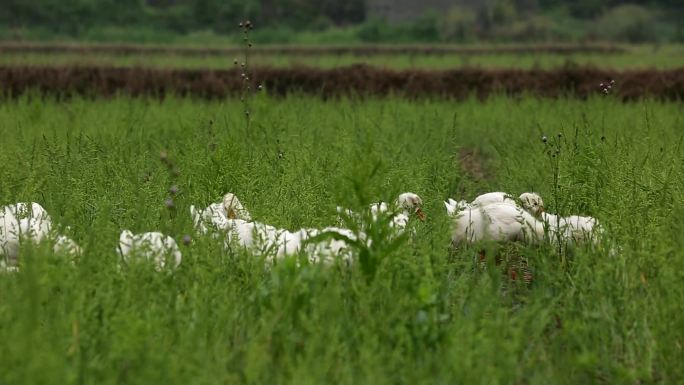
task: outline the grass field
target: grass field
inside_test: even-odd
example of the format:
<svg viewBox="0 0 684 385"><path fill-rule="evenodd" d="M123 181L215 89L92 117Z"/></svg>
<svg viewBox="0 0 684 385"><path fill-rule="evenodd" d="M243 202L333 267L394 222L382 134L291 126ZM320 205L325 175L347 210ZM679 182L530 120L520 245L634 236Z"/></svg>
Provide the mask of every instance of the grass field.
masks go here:
<svg viewBox="0 0 684 385"><path fill-rule="evenodd" d="M409 54L396 55L378 54L367 56L322 54L318 55L278 54L252 54L250 60L253 65L282 67L305 66L324 68L331 68L359 63L364 63L381 67L403 69L415 68L442 69L464 67L542 69L584 65L602 68L625 69L638 69L651 68L662 69L684 67L684 45L641 46L628 46L625 53L582 53L562 54L542 53L450 54L439 55ZM121 67L194 68L224 69L234 67L234 56L188 56L169 54L137 54L123 55L107 53L29 53L7 52L0 55L0 65L109 65Z"/></svg>
<svg viewBox="0 0 684 385"><path fill-rule="evenodd" d="M684 160L681 105L646 101L623 104L609 97L577 100L491 98L487 102L384 99L327 101L303 97L273 99L263 96L253 101L251 128L246 127L241 104L169 98L163 101L134 99L51 101L27 96L0 104L0 203L39 201L60 225L67 225L86 252L74 266L39 247L23 249L21 272L0 275L0 384L303 384L326 383L357 384L479 384L676 383L683 378L684 310L684 243ZM372 201L393 199L400 191L414 191L424 198L428 221L411 225L416 233L396 250L370 255L379 266L372 275L358 267L295 266L291 259L266 270L259 256L223 251L219 243L196 235L191 246L181 246L184 259L178 271L158 273L151 269L120 269L114 252L120 230L149 231L162 230L178 239L193 232L187 211L189 204L207 205L229 190L238 194L257 220L291 229L336 224L335 205L360 208ZM450 224L441 202L448 197L471 199L485 191L537 191L545 198L548 212L595 215L607 229L606 245L615 245L617 253L579 248L558 254L552 245L536 248L513 245L501 251L505 258L526 257L535 280L530 284L510 280L505 266L476 264L477 248L450 249ZM164 148L181 172L177 181L172 181L158 157ZM165 192L173 182L180 186L175 213L164 208ZM546 155L542 134L561 147L557 158Z"/></svg>

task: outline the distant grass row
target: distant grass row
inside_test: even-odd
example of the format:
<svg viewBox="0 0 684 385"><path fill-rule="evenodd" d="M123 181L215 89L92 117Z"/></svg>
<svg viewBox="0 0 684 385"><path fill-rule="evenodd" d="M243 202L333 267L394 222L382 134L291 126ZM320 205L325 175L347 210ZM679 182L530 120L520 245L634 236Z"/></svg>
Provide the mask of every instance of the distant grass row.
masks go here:
<svg viewBox="0 0 684 385"><path fill-rule="evenodd" d="M376 55L360 56L350 54L336 55L308 55L280 53L274 54L255 53L250 55L250 62L255 65L285 67L307 66L331 68L358 63L363 63L390 68L407 69L415 68L442 69L463 67L545 69L567 66L581 66L585 65L606 68L624 69L639 68L656 68L660 69L684 67L684 45L666 45L664 46L634 46L622 53L565 53L561 54L543 53L454 54L434 55L414 54L390 55L380 53ZM231 56L193 56L166 54L130 54L124 55L99 52L85 53L31 53L5 52L0 55L0 65L107 65L123 67L133 66L163 68L199 68L222 69L235 67L234 60L243 61L242 54Z"/></svg>
<svg viewBox="0 0 684 385"><path fill-rule="evenodd" d="M252 101L252 125L247 129L239 101L211 102L172 98L56 101L26 97L0 104L0 204L35 200L44 205L58 224L68 224L86 253L75 267L52 257L43 249L26 250L21 273L0 276L0 384L214 384L218 383L273 384L424 384L457 383L480 384L675 383L684 376L681 360L684 343L684 242L684 184L681 104L646 101L624 104L599 96L588 100L491 98L487 102L385 99L324 101L302 97L270 98L263 96ZM260 258L243 253L223 251L218 241L196 236L193 245L181 247L185 259L176 273L159 274L150 269L120 269L114 251L120 229L139 231L161 230L177 238L192 231L187 209L189 204L208 204L228 190L238 194L258 221L292 229L335 224L335 204L359 209L371 201L391 199L402 191L414 191L424 198L428 220L414 225L416 235L395 251L369 256L379 263L376 273L315 266L296 268L291 261L266 271ZM530 286L509 279L505 267L476 265L477 248L449 250L450 226L441 201L448 197L470 199L484 191L537 191L545 198L548 212L595 215L606 227L609 243L620 247L613 257L602 249L556 254L552 247L530 248L514 245L501 251L502 258L527 257L535 280ZM163 205L170 183L179 183L177 211L169 212ZM181 172L173 182L158 157L164 148ZM457 162L464 147L482 155L469 166ZM559 145L560 152L547 154L541 136ZM468 172L475 162L487 172Z"/></svg>

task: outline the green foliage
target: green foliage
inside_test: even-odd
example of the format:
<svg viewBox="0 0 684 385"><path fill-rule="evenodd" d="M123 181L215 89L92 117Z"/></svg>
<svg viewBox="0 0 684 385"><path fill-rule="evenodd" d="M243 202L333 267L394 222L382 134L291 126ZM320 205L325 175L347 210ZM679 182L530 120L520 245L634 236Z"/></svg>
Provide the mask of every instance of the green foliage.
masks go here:
<svg viewBox="0 0 684 385"><path fill-rule="evenodd" d="M632 42L636 43L656 40L656 26L658 23L656 15L644 7L636 5L624 5L613 8L601 16L597 30L597 34L603 38L607 39Z"/></svg>
<svg viewBox="0 0 684 385"><path fill-rule="evenodd" d="M475 11L470 8L465 7L453 6L448 12L440 21L440 30L441 38L446 41L454 41L465 42L474 40L477 32L477 16Z"/></svg>
<svg viewBox="0 0 684 385"><path fill-rule="evenodd" d="M511 0L497 0L482 8L479 16L480 22L485 29L491 29L495 27L502 27L514 21L517 16L514 5Z"/></svg>
<svg viewBox="0 0 684 385"><path fill-rule="evenodd" d="M332 68L360 63L376 66L401 69L445 69L472 66L487 68L516 68L527 69L538 68L551 69L565 66L571 63L575 65L617 69L644 68L673 69L684 66L684 45L668 44L664 45L624 45L625 53L578 53L566 54L532 53L527 54L511 53L459 54L428 55L411 53L403 54L371 54L364 56L344 54L299 55L295 53L264 54L251 52L250 63L257 66L291 67L306 66L322 68ZM23 65L77 65L81 64L124 67L138 66L156 68L200 68L221 69L234 68L234 55L206 56L191 56L168 54L138 54L122 55L91 52L87 53L53 53L49 54L29 53L5 53L0 56L0 65L18 66ZM137 42L151 42L155 39L186 45L219 46L232 43L225 38L207 32L193 34L178 42L173 34L159 35L158 31L144 30L130 31L91 31L94 39L109 36L119 36L118 32L134 34ZM343 41L352 42L356 39L352 31L324 34L295 34L292 30L268 31L258 29L251 32L250 40L257 42L273 41L271 33L278 36L278 42L285 43L299 42L303 43L338 42ZM473 45L473 48L496 49L495 45Z"/></svg>
<svg viewBox="0 0 684 385"><path fill-rule="evenodd" d="M357 32L358 39L363 42L379 43L390 42L431 42L439 39L438 20L437 15L431 13L427 13L413 22L401 24L391 24L379 18L372 18L359 26Z"/></svg>
<svg viewBox="0 0 684 385"><path fill-rule="evenodd" d="M245 131L240 101L207 102L169 97L163 101L125 98L56 101L29 96L0 104L0 204L34 199L44 205L58 225L69 225L86 253L74 266L42 247L24 248L20 273L0 275L0 383L5 384L310 384L319 383L368 384L478 384L677 383L684 375L681 360L684 332L682 313L684 258L684 178L680 104L646 101L624 104L609 97L578 100L495 97L487 101L398 100L352 99L323 101L305 97L271 98L263 94L254 100L252 130ZM296 266L292 259L266 269L259 257L236 250L226 252L214 238L195 235L191 246L181 246L184 259L178 271L159 274L150 269L120 269L114 250L121 228L143 231L160 229L177 238L192 232L188 204L206 205L228 190L237 193L257 220L290 229L335 225L337 203L361 211L370 200L391 200L402 190L422 195L429 220L417 224L397 244L388 241L367 252L365 262L351 267ZM471 199L483 191L536 191L550 197L556 187L562 199L547 202L547 211L595 215L607 229L607 244L616 246L615 252L580 247L567 253L564 265L553 249L515 246L499 248L504 264L476 264L478 248L450 249L450 224L441 202L448 197ZM181 171L176 216L169 216L163 205L170 179L157 154L165 147ZM489 179L476 180L456 160L461 148L478 149L489 166ZM506 263L524 255L535 278L531 285L509 279ZM563 148L557 161L557 185L540 137L561 134Z"/></svg>

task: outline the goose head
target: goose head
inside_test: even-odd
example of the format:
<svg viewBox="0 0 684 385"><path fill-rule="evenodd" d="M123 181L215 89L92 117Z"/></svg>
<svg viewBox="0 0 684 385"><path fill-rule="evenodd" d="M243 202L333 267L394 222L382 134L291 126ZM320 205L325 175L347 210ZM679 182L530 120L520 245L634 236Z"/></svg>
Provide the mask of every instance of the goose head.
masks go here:
<svg viewBox="0 0 684 385"><path fill-rule="evenodd" d="M223 206L225 210L228 219L239 219L247 221L251 221L251 217L248 211L244 207L240 201L235 194L229 192L223 196Z"/></svg>
<svg viewBox="0 0 684 385"><path fill-rule="evenodd" d="M416 193L407 192L399 195L396 201L396 206L409 213L414 214L422 221L426 220L426 216L422 209L423 201Z"/></svg>
<svg viewBox="0 0 684 385"><path fill-rule="evenodd" d="M536 217L540 217L544 211L544 202L539 194L527 192L520 195L519 199L523 208L527 211L532 214Z"/></svg>

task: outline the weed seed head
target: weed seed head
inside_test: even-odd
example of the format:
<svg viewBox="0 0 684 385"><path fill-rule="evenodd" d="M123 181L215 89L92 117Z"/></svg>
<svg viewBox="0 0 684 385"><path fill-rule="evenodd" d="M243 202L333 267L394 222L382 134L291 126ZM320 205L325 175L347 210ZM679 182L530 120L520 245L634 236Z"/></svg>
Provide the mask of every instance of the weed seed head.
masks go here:
<svg viewBox="0 0 684 385"><path fill-rule="evenodd" d="M611 79L609 82L601 82L599 85L599 87L602 93L606 95L608 95L612 89L612 88L615 84L615 81Z"/></svg>
<svg viewBox="0 0 684 385"><path fill-rule="evenodd" d="M249 129L251 120L250 111L250 103L252 88L249 83L250 79L249 74L249 52L252 45L249 39L249 31L253 29L253 23L249 20L245 20L238 25L242 29L243 35L243 58L240 62L240 67L241 69L240 74L242 81L242 88L240 98L241 104L242 102L244 112L246 129ZM238 63L237 58L235 62L236 66Z"/></svg>
<svg viewBox="0 0 684 385"><path fill-rule="evenodd" d="M164 203L167 209L171 209L170 210L175 208L174 200L170 197L166 199Z"/></svg>

